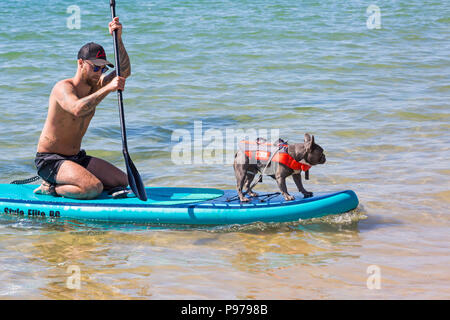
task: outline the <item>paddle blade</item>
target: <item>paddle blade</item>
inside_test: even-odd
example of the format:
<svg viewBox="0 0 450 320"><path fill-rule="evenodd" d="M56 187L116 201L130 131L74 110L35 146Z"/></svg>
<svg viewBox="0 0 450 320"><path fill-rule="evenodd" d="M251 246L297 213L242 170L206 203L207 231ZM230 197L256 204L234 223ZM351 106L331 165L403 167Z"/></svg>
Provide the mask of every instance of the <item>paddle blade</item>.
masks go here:
<svg viewBox="0 0 450 320"><path fill-rule="evenodd" d="M128 154L129 153L124 152L125 163L126 165L127 170L128 180L130 187L133 192L140 200L145 201L147 200L147 196L144 185L140 176L140 175L131 159Z"/></svg>

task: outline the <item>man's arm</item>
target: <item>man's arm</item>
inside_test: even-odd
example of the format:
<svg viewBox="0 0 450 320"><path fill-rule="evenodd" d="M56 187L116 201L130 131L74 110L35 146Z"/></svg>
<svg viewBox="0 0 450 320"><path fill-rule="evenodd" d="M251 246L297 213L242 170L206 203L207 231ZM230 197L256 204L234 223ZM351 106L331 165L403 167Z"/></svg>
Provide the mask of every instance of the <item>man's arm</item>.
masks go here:
<svg viewBox="0 0 450 320"><path fill-rule="evenodd" d="M125 48L121 36L118 40L119 53L120 61L120 66L121 76L127 78L131 73L131 67L129 57Z"/></svg>
<svg viewBox="0 0 450 320"><path fill-rule="evenodd" d="M96 107L110 92L115 91L119 89L123 90L125 82L125 78L117 77L108 85L101 88L92 94L80 99L76 96L75 91L72 85L67 82L63 82L59 83L55 89L56 97L55 95L57 101L62 108L76 117L82 117L90 114L94 111Z"/></svg>

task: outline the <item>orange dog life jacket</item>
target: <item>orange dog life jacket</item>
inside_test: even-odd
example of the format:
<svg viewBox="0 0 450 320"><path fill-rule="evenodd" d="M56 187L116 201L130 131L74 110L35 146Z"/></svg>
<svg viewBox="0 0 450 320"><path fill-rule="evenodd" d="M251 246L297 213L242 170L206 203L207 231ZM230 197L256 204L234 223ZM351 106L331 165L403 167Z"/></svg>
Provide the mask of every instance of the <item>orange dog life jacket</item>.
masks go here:
<svg viewBox="0 0 450 320"><path fill-rule="evenodd" d="M307 172L312 166L297 161L287 152L288 144L284 143L277 145L271 143L255 141L248 141L244 140L239 143L240 148L249 158L251 163L255 163L264 166L266 166L273 152L276 147L281 148L273 157L270 161L281 163L286 166L295 171L301 170Z"/></svg>

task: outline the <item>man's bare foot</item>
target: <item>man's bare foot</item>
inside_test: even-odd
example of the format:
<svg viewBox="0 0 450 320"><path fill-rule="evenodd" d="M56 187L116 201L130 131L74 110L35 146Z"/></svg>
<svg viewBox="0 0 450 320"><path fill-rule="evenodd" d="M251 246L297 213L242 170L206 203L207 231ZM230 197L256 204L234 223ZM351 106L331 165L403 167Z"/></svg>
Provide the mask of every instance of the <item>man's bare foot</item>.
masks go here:
<svg viewBox="0 0 450 320"><path fill-rule="evenodd" d="M57 196L55 189L55 186L48 183L49 182L44 181L39 187L34 190L35 195L36 194L49 195Z"/></svg>

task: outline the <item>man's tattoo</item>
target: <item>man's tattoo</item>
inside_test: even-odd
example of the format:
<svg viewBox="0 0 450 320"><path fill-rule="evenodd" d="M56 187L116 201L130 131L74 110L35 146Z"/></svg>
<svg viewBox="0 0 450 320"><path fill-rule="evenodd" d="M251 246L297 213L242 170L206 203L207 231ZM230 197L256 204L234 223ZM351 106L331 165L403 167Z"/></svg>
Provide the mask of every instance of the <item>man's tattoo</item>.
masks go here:
<svg viewBox="0 0 450 320"><path fill-rule="evenodd" d="M126 77L128 77L130 75L131 71L131 67L129 57L123 43L121 39L119 39L118 42L119 48L120 66L121 76Z"/></svg>
<svg viewBox="0 0 450 320"><path fill-rule="evenodd" d="M87 116L91 114L96 111L95 110L96 106L107 96L109 92L103 89L101 89L96 92L90 95L79 100L77 104L79 108L79 113L78 111L79 116Z"/></svg>
<svg viewBox="0 0 450 320"><path fill-rule="evenodd" d="M121 39L119 39L118 42L119 48L119 52L121 71L121 76L126 78L130 75L131 71L131 67L129 57L123 43ZM116 76L116 71L113 71L104 77L102 82L102 86L104 86L111 82Z"/></svg>

